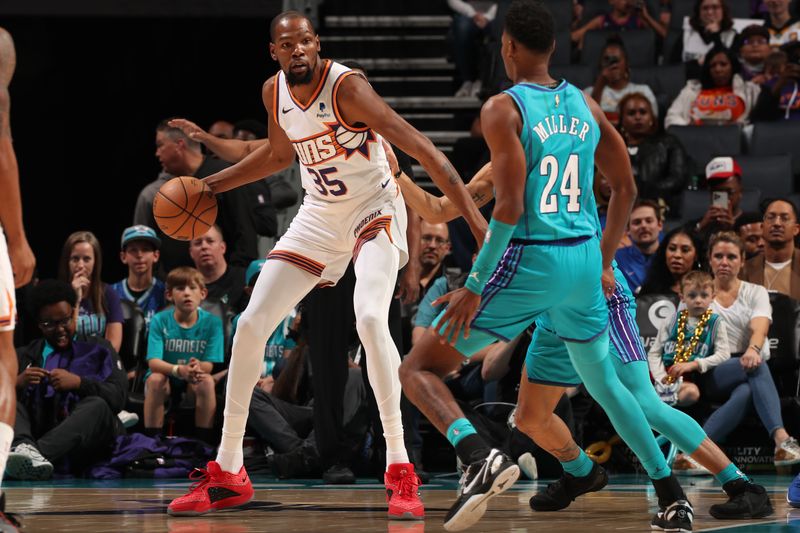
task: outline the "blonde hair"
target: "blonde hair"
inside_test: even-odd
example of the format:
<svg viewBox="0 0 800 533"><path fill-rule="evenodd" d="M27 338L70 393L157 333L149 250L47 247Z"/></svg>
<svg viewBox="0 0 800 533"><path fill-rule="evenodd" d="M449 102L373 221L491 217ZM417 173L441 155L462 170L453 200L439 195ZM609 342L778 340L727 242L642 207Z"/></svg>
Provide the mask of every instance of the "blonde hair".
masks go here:
<svg viewBox="0 0 800 533"><path fill-rule="evenodd" d="M174 268L168 273L166 281L166 290L169 291L178 287L184 287L192 283L198 285L201 289L205 289L206 287L202 274L196 268L185 266Z"/></svg>
<svg viewBox="0 0 800 533"><path fill-rule="evenodd" d="M693 270L685 274L680 281L680 288L682 293L688 286L700 287L711 286L713 289L714 285L713 277L707 272L697 270Z"/></svg>
<svg viewBox="0 0 800 533"><path fill-rule="evenodd" d="M743 242L737 233L730 231L721 231L714 234L710 237L708 249L708 256L710 258L715 246L720 243L729 243L738 247L740 251L740 256L745 257L745 250Z"/></svg>

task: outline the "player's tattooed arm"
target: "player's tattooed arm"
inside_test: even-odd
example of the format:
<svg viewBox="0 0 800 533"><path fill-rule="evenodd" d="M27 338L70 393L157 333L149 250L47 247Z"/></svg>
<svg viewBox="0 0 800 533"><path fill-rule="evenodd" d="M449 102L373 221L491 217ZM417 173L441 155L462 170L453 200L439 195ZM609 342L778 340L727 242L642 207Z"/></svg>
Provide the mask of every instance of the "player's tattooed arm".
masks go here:
<svg viewBox="0 0 800 533"><path fill-rule="evenodd" d="M0 27L0 136L10 136L10 122L9 118L10 108L10 99L8 91L8 87L13 76L16 64L16 58L13 40L8 32L4 29Z"/></svg>
<svg viewBox="0 0 800 533"><path fill-rule="evenodd" d="M574 460L580 455L580 450L577 445L574 441L570 441L568 444L560 448L555 448L547 450L550 453L558 460L561 462L565 462Z"/></svg>
<svg viewBox="0 0 800 533"><path fill-rule="evenodd" d="M455 168L452 165L449 160L445 160L442 166L443 172L447 174L449 183L455 185L462 183L462 180Z"/></svg>

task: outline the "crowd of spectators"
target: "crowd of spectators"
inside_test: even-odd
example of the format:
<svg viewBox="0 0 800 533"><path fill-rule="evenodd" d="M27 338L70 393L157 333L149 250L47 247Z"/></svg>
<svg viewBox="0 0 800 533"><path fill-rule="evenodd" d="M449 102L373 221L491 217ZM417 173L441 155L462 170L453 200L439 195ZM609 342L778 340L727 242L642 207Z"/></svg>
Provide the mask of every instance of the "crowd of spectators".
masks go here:
<svg viewBox="0 0 800 533"><path fill-rule="evenodd" d="M798 339L772 328L775 299L800 300L800 260L795 245L800 228L793 191L800 154L759 153L754 149L760 130L778 121L799 126L783 133L800 139L800 21L792 15L790 0L697 0L685 14L676 8L687 2L611 0L607 3L574 0L568 26L560 28L570 49L565 61L552 67L597 100L625 139L640 194L616 259L632 291L649 302L670 301L677 312L656 324L657 338L648 346L654 386L665 401L693 409L713 439L722 444L749 418L760 422L760 440L774 440L776 466L800 463L800 448L790 433L798 431L797 417L784 423L780 397L793 393L772 380L770 350L776 341L793 343L788 355L796 363ZM140 192L131 226L121 231L120 258L129 274L114 284L103 280L101 244L90 231L76 231L64 243L56 280L43 280L25 293L23 319L39 334L20 339L16 438L8 474L19 479L47 479L55 473L86 472L85 458L107 456L125 430L159 438L175 435L191 436L212 446L218 442L233 331L263 264L263 251L285 228L297 203L296 185L274 178L218 195L219 220L207 233L186 244L162 235L152 216L153 196L164 182L175 175L207 176L230 164L213 139L264 139L267 128L255 121L218 121L192 139L166 119L155 128L155 146L162 172ZM352 314L352 272L335 288L318 288L280 324L265 346L262 376L252 394L248 432L258 443L247 450L252 468L262 463L279 477L322 476L329 483L351 482L355 472L382 472L381 436ZM531 330L516 339L491 346L446 380L465 410L500 445L510 447L528 475L535 476L530 457L547 462L533 444L508 423ZM434 299L462 285L474 248L456 223L422 223L402 300L390 317L401 353L405 354L437 315ZM495 71L481 69L499 50L497 22L506 3L450 0L458 98L483 98L506 87ZM760 190L738 161L776 156L789 157L788 172L769 181L784 183L783 195ZM403 414L411 456L423 478L422 450L438 444L419 412L404 401ZM587 394L578 389L563 398L557 412L578 436L595 424ZM610 189L598 173L594 187L602 222ZM712 144L723 127L736 127L737 146ZM326 390L332 363L341 367L341 390ZM643 62L640 37L653 43L652 56ZM335 318L339 333L335 341L321 327ZM689 458L679 457L676 469L697 470ZM603 38L597 51L588 43L600 33ZM314 403L315 394L337 401ZM652 319L643 308L639 324ZM704 128L702 137L686 131ZM482 164L472 153L471 167Z"/></svg>

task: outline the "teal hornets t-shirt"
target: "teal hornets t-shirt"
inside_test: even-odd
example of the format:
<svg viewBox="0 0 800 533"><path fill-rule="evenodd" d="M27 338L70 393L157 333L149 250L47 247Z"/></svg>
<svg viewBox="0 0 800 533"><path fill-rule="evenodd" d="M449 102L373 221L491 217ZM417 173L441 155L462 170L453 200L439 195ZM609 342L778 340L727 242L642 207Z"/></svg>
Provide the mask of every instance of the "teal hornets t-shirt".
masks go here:
<svg viewBox="0 0 800 533"><path fill-rule="evenodd" d="M224 347L222 322L220 318L202 309L198 309L198 320L191 328L185 328L179 325L174 317L174 309L170 308L155 314L151 320L148 337L147 359L160 359L172 364L187 364L192 357L205 362L220 363L224 361Z"/></svg>
<svg viewBox="0 0 800 533"><path fill-rule="evenodd" d="M280 359L282 359L287 351L297 346L295 341L289 337L289 333L290 327L296 316L297 312L293 309L276 328L267 341L265 348L264 357L261 372L261 377L272 375L273 370ZM231 339L235 333L241 313L233 317Z"/></svg>

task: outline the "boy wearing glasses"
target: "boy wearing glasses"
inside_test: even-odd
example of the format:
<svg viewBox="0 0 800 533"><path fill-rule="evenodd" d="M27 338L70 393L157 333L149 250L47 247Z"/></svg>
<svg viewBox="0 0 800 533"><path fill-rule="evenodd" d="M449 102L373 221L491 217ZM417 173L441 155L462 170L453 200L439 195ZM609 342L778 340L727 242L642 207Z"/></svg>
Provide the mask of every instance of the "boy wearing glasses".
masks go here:
<svg viewBox="0 0 800 533"><path fill-rule="evenodd" d="M800 299L800 257L797 252L794 241L800 231L796 207L791 200L783 198L773 200L767 205L763 221L763 237L765 242L764 253L757 256L747 261L744 280L761 285L771 292L778 292L789 296L794 299Z"/></svg>
<svg viewBox="0 0 800 533"><path fill-rule="evenodd" d="M85 458L94 458L112 445L116 436L124 432L116 413L124 407L126 399L127 378L117 354L106 340L100 337L76 335L74 306L77 296L71 285L60 280L44 280L34 288L31 295L32 309L43 337L18 350L19 374L16 381L17 403L14 444L5 467L8 477L21 480L42 480L51 478L55 466L65 470L87 466Z"/></svg>

